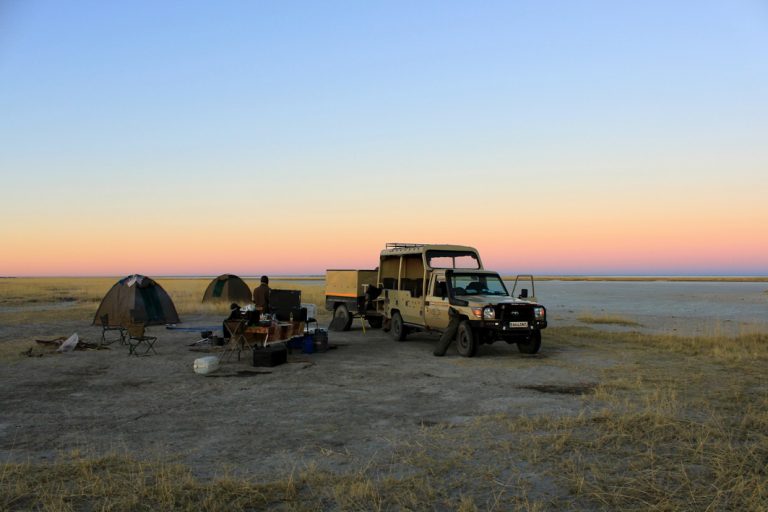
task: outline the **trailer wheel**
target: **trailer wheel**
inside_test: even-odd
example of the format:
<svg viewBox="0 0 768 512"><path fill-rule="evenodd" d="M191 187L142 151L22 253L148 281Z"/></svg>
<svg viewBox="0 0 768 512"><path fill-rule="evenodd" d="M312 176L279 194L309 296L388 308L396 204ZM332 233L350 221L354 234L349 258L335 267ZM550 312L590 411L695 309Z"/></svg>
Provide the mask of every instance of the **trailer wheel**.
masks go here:
<svg viewBox="0 0 768 512"><path fill-rule="evenodd" d="M402 317L399 312L394 312L392 316L391 325L391 334L393 338L397 341L404 341L406 337L406 328L404 325Z"/></svg>
<svg viewBox="0 0 768 512"><path fill-rule="evenodd" d="M466 357L472 357L477 353L478 344L474 333L468 321L465 320L460 323L456 337L457 349L460 355Z"/></svg>
<svg viewBox="0 0 768 512"><path fill-rule="evenodd" d="M520 353L527 354L535 354L539 352L541 345L541 331L537 329L532 332L531 337L527 341L521 342L517 342L518 349Z"/></svg>
<svg viewBox="0 0 768 512"><path fill-rule="evenodd" d="M333 330L342 331L347 331L350 329L353 319L346 305L341 304L336 307L334 311L334 317L330 325L333 327Z"/></svg>
<svg viewBox="0 0 768 512"><path fill-rule="evenodd" d="M383 321L383 317L379 316L371 316L367 318L367 320L371 328L376 329L378 329L382 328Z"/></svg>

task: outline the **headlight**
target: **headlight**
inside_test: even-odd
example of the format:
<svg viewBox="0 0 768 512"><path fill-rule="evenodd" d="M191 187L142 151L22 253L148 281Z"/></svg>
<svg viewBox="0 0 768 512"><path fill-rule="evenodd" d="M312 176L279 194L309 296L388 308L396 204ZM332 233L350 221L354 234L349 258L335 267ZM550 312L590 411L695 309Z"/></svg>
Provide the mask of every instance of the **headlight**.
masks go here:
<svg viewBox="0 0 768 512"><path fill-rule="evenodd" d="M483 319L487 320L491 320L495 319L495 309L492 307L485 307L483 310Z"/></svg>
<svg viewBox="0 0 768 512"><path fill-rule="evenodd" d="M535 307L533 308L534 312L534 316L536 320L544 320L546 315L546 312L544 307Z"/></svg>

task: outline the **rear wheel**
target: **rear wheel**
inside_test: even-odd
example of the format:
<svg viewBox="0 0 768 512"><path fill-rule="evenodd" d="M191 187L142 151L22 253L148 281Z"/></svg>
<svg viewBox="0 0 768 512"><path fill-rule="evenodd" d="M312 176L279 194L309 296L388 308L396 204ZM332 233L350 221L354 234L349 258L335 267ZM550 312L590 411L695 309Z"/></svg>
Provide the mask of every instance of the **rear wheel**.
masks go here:
<svg viewBox="0 0 768 512"><path fill-rule="evenodd" d="M371 316L367 318L367 320L371 328L376 329L378 329L382 327L383 321L383 317L379 316Z"/></svg>
<svg viewBox="0 0 768 512"><path fill-rule="evenodd" d="M520 353L527 354L535 354L539 352L541 345L541 331L537 329L532 332L531 337L527 340L523 342L517 342L518 349Z"/></svg>
<svg viewBox="0 0 768 512"><path fill-rule="evenodd" d="M394 312L392 316L391 325L391 334L393 338L397 341L404 341L406 337L406 329L404 325L402 317L399 312Z"/></svg>
<svg viewBox="0 0 768 512"><path fill-rule="evenodd" d="M334 310L334 317L331 323L335 330L340 331L347 331L350 329L352 322L352 316L349 311L346 305L341 304Z"/></svg>
<svg viewBox="0 0 768 512"><path fill-rule="evenodd" d="M477 353L478 344L474 333L468 321L464 320L459 324L456 340L458 353L465 357L472 357Z"/></svg>

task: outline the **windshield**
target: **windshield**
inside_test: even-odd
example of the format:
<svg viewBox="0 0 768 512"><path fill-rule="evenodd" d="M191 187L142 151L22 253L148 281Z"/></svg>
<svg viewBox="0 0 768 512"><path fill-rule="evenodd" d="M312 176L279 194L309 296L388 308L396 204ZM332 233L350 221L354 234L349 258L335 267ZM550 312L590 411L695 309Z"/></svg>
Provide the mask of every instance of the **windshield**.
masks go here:
<svg viewBox="0 0 768 512"><path fill-rule="evenodd" d="M501 279L498 275L490 274L459 274L451 275L451 286L453 290L454 296L473 295L493 295L508 296L507 291Z"/></svg>

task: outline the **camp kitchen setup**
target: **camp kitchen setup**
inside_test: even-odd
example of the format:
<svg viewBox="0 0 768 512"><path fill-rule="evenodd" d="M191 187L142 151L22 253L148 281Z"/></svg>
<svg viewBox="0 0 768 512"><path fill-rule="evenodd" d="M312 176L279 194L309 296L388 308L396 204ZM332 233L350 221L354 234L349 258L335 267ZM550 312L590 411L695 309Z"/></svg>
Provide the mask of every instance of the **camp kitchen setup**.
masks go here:
<svg viewBox="0 0 768 512"><path fill-rule="evenodd" d="M319 329L314 315L315 305L301 303L301 292L297 290L272 289L269 294L270 306L269 311L260 311L250 300L250 291L242 280L236 276L228 274L215 279L208 288L204 296L203 302L218 299L223 302L248 297L244 306L238 308L234 302L229 317L222 322L223 337L214 336L211 330L202 332L203 340L216 347L220 347L220 355L201 358L195 361L194 368L197 373L210 373L235 356L239 362L243 352L247 352L253 366L276 366L287 362L287 355L295 349L305 354L327 350L327 333L323 330Z"/></svg>

